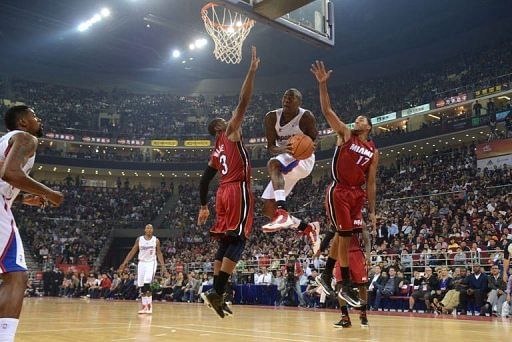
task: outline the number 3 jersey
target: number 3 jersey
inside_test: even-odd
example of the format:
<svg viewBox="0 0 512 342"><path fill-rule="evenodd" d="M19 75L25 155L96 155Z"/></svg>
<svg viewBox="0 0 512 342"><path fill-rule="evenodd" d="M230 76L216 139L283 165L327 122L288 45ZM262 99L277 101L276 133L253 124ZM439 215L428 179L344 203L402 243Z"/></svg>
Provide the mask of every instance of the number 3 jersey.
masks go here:
<svg viewBox="0 0 512 342"><path fill-rule="evenodd" d="M337 146L334 154L331 169L333 179L336 183L348 186L362 186L365 184L369 168L373 160L375 151L376 149L373 141L361 141L358 136L354 135L342 146Z"/></svg>
<svg viewBox="0 0 512 342"><path fill-rule="evenodd" d="M250 184L251 170L250 159L242 141L234 142L229 140L225 132L223 132L217 137L214 150L212 152L210 162L220 173L220 185L233 182L242 182L244 181Z"/></svg>

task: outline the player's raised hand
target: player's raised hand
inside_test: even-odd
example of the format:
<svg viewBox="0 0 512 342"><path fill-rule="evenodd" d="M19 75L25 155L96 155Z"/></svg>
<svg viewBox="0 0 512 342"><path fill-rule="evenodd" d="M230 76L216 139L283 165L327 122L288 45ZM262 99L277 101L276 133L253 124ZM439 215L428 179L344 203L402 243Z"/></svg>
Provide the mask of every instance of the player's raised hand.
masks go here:
<svg viewBox="0 0 512 342"><path fill-rule="evenodd" d="M315 63L311 65L311 67L310 71L312 72L319 83L323 83L327 81L330 77L332 70L326 71L326 69L323 62L321 61L315 61Z"/></svg>
<svg viewBox="0 0 512 342"><path fill-rule="evenodd" d="M260 61L260 59L261 58L257 57L257 50L255 46L252 46L252 54L250 68L251 71L255 71L258 69Z"/></svg>
<svg viewBox="0 0 512 342"><path fill-rule="evenodd" d="M209 206L201 206L200 209L197 222L198 225L203 225L206 221L208 218L210 213L208 207Z"/></svg>

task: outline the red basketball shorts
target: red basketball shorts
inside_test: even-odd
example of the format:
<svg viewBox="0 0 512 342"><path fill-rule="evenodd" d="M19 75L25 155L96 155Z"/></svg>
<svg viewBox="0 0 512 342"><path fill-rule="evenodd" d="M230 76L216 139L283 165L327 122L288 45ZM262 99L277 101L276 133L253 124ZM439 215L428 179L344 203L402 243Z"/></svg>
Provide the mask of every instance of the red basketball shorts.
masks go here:
<svg viewBox="0 0 512 342"><path fill-rule="evenodd" d="M248 238L252 228L254 213L254 202L250 186L245 182L234 182L223 184L218 188L216 198L216 220L214 225L210 231L213 235L223 235L236 236L244 238Z"/></svg>
<svg viewBox="0 0 512 342"><path fill-rule="evenodd" d="M362 285L367 284L368 280L368 275L365 258L364 254L362 250L358 249L359 250L349 250L349 263L350 279L354 284L358 285ZM340 266L338 262L336 262L334 271L334 275L337 283L343 280L341 274Z"/></svg>
<svg viewBox="0 0 512 342"><path fill-rule="evenodd" d="M365 203L366 197L366 193L363 189L356 187L349 187L337 185L333 181L327 189L325 204L327 217L338 232L352 232L353 229L362 227L363 223L362 213L361 211Z"/></svg>

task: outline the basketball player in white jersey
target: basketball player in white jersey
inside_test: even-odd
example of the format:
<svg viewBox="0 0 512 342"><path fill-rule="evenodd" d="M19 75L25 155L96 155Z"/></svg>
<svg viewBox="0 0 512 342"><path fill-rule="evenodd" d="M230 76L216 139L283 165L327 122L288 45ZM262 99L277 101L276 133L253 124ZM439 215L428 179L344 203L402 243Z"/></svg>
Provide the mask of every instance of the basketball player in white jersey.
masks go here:
<svg viewBox="0 0 512 342"><path fill-rule="evenodd" d="M24 204L44 207L48 202L55 206L59 206L63 200L63 194L47 187L31 178L29 173L33 166L38 142L37 137L42 136L42 123L33 110L26 106L14 106L7 110L4 117L5 126L9 132L0 139L0 258L0 275L3 282L0 288L0 342L13 341L16 331L22 306L23 299L28 280L26 272L27 268L25 261L23 248L19 233L10 207L14 201L20 201ZM29 194L20 195L20 190Z"/></svg>
<svg viewBox="0 0 512 342"><path fill-rule="evenodd" d="M265 117L265 126L267 141L267 148L272 157L267 165L271 181L264 191L262 197L265 201L262 213L273 221L263 226L263 232L273 232L284 228L295 227L311 238L315 252L319 247L318 235L320 230L318 222L307 223L289 215L286 206L286 199L298 181L310 175L315 163L315 155L303 160L297 160L291 155L292 149L287 140L296 134L306 134L314 141L317 136L316 119L310 111L300 107L302 103L302 95L296 88L286 90L282 99L282 108L267 113Z"/></svg>
<svg viewBox="0 0 512 342"><path fill-rule="evenodd" d="M140 314L152 314L152 295L151 286L157 267L157 257L161 267L161 271L163 275L168 275L165 265L163 256L160 247L160 240L153 235L153 227L150 223L145 226L145 235L138 237L134 245L119 268L119 272L123 272L125 269L127 264L135 255L138 250L137 286L141 289L142 308L137 312Z"/></svg>

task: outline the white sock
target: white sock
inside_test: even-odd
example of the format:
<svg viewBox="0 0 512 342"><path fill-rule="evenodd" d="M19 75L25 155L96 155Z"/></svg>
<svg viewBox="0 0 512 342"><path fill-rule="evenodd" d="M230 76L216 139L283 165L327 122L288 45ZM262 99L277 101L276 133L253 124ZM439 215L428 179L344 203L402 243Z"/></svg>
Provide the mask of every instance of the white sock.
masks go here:
<svg viewBox="0 0 512 342"><path fill-rule="evenodd" d="M274 191L275 201L285 201L286 199L285 190L276 190Z"/></svg>
<svg viewBox="0 0 512 342"><path fill-rule="evenodd" d="M19 321L18 319L10 318L0 318L0 342L13 342L16 332Z"/></svg>

